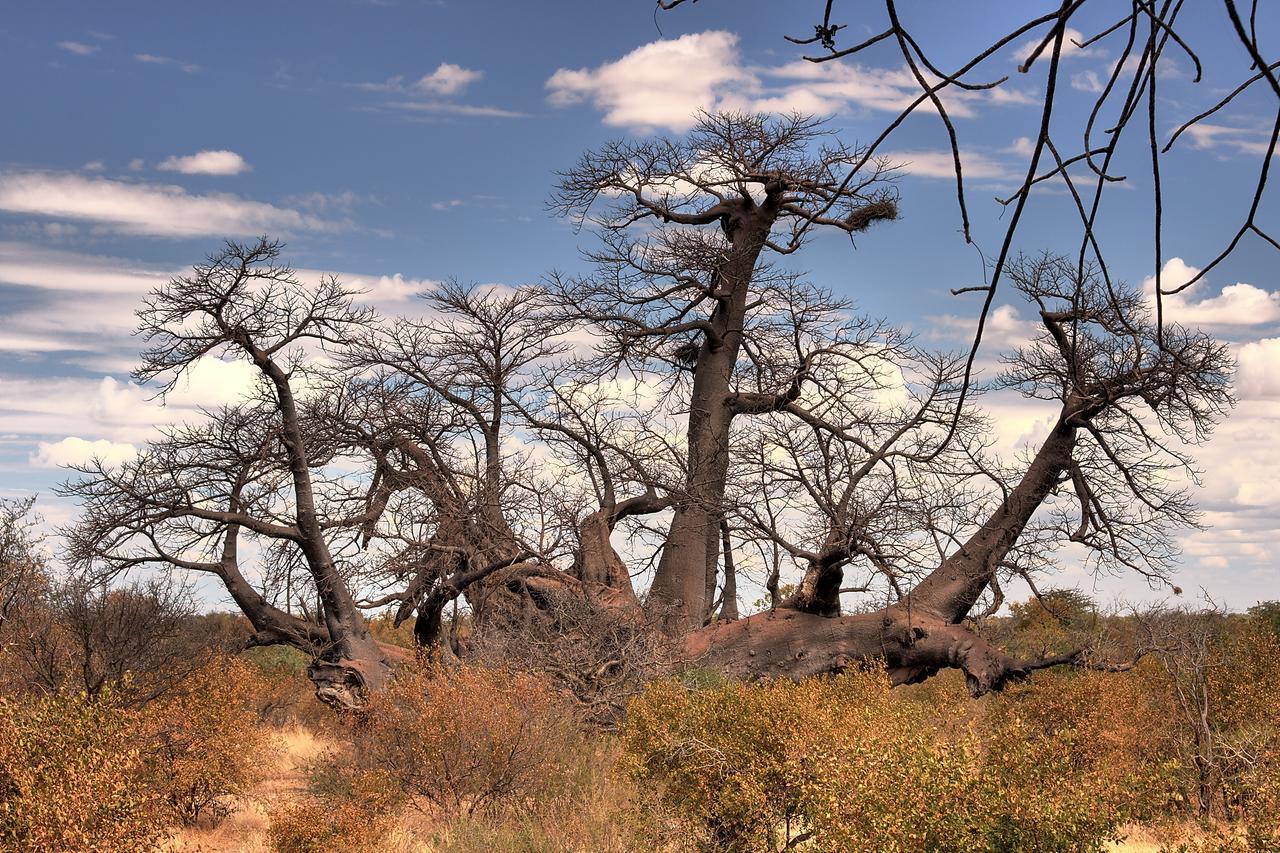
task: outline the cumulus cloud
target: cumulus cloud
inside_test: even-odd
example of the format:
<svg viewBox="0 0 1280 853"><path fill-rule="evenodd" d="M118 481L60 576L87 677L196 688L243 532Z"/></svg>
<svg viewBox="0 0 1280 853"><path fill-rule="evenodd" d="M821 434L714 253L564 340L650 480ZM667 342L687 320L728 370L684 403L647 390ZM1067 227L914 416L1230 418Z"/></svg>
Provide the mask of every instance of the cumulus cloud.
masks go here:
<svg viewBox="0 0 1280 853"><path fill-rule="evenodd" d="M1213 328L1259 326L1280 321L1280 291L1267 291L1248 283L1238 283L1223 287L1218 294L1197 299L1204 291L1206 283L1203 279L1181 293L1164 295L1162 299L1165 318L1190 327ZM1161 289L1167 291L1183 285L1199 273L1199 269L1188 264L1178 256L1166 261L1161 272ZM1143 289L1149 304L1155 305L1155 276L1144 278Z"/></svg>
<svg viewBox="0 0 1280 853"><path fill-rule="evenodd" d="M260 380L260 373L251 363L241 360L224 360L212 357L205 357L196 361L184 374L177 384L166 397L166 403L170 406L211 408L238 403L250 397Z"/></svg>
<svg viewBox="0 0 1280 853"><path fill-rule="evenodd" d="M204 150L192 155L182 156L171 156L157 166L158 170L179 172L183 174L222 175L236 175L253 169L242 156L230 150L221 149L217 150Z"/></svg>
<svg viewBox="0 0 1280 853"><path fill-rule="evenodd" d="M296 232L306 230L332 230L332 223L292 210L223 193L195 195L178 186L153 184L137 184L65 173L26 172L0 174L0 211L61 219L93 222L109 230L128 234L173 237L241 235Z"/></svg>
<svg viewBox="0 0 1280 853"><path fill-rule="evenodd" d="M443 62L435 70L419 79L414 85L419 89L433 94L448 96L459 93L471 84L483 77L483 72L465 68L455 64Z"/></svg>
<svg viewBox="0 0 1280 853"><path fill-rule="evenodd" d="M605 63L595 68L559 69L546 82L550 102L559 107L588 101L605 113L604 123L617 126L659 126L679 131L691 128L696 110L714 108L727 98L729 90L748 91L758 87L755 78L740 66L737 53L737 35L723 31L708 31L649 43L634 50L616 61Z"/></svg>
<svg viewBox="0 0 1280 853"><path fill-rule="evenodd" d="M1257 400L1261 399L1280 400L1280 338L1268 338L1242 344L1235 351L1237 366L1234 384L1238 396L1245 400Z"/></svg>
<svg viewBox="0 0 1280 853"><path fill-rule="evenodd" d="M1089 57L1101 55L1097 48L1082 48L1077 45L1085 40L1085 36L1079 31L1073 28L1066 28L1060 56L1063 60ZM1044 38L1044 34L1034 39L1023 43L1017 48L1014 54L1019 63L1025 62L1039 46ZM1037 60L1046 59L1051 55L1052 41L1041 52Z"/></svg>
<svg viewBox="0 0 1280 853"><path fill-rule="evenodd" d="M1013 305L1005 304L997 307L989 314L984 329L984 346L990 352L1007 351L1026 344L1040 329L1036 322L1024 319ZM977 318L952 315L944 315L929 318L934 324L933 337L968 343L972 341L976 327Z"/></svg>
<svg viewBox="0 0 1280 853"><path fill-rule="evenodd" d="M604 113L603 121L610 125L642 129L664 128L679 132L692 127L697 111L740 109L761 112L831 114L854 108L900 112L919 96L919 86L908 70L871 68L852 63L808 63L800 61L769 67L748 66L742 61L735 33L713 30L647 43L618 59L592 68L560 68L546 82L549 103L559 108L587 102ZM956 117L973 116L975 103L1027 103L1027 94L1003 87L983 92L954 91L943 96L949 111Z"/></svg>
<svg viewBox="0 0 1280 853"><path fill-rule="evenodd" d="M34 467L49 468L67 467L86 464L96 459L109 466L116 466L134 459L138 450L130 443L109 441L105 439L87 440L73 435L56 442L39 442L36 453L31 456L30 462Z"/></svg>

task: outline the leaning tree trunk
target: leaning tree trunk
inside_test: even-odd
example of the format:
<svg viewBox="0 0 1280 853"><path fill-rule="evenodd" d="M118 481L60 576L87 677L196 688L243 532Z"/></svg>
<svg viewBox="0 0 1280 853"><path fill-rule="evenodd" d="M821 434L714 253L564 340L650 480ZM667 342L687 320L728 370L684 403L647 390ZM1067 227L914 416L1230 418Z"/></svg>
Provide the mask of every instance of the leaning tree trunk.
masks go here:
<svg viewBox="0 0 1280 853"><path fill-rule="evenodd" d="M795 679L839 671L861 662L883 659L894 684L919 682L944 668L961 668L973 695L1000 689L1009 681L1024 678L1036 664L1015 659L960 624L992 579L997 568L1034 513L1070 466L1076 428L1063 414L1021 480L967 542L900 601L877 612L843 616L827 607L808 613L792 605L727 623L718 623L685 636L682 664L709 668L730 677L751 680L784 677Z"/></svg>

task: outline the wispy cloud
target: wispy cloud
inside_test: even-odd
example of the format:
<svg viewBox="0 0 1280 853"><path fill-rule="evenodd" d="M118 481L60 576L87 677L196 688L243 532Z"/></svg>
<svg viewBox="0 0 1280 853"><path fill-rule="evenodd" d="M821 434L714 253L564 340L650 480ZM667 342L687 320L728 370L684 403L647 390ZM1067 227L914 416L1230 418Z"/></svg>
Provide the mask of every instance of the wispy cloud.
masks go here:
<svg viewBox="0 0 1280 853"><path fill-rule="evenodd" d="M445 116L503 118L518 118L527 117L526 113L495 107L431 101L396 101L385 104L389 108L424 114L431 114Z"/></svg>
<svg viewBox="0 0 1280 853"><path fill-rule="evenodd" d="M901 171L909 175L928 178L955 179L955 170L953 156L950 151L917 151L888 152L883 155L895 164L901 164ZM1011 171L1003 164L982 154L962 151L964 177L971 179L998 179L1008 177Z"/></svg>
<svg viewBox="0 0 1280 853"><path fill-rule="evenodd" d="M108 230L130 234L166 237L185 237L205 235L246 235L264 233L287 233L311 230L332 230L336 224L294 210L225 193L193 194L178 186L155 184L138 184L66 173L40 172L0 173L0 211L67 220L92 222Z"/></svg>
<svg viewBox="0 0 1280 853"><path fill-rule="evenodd" d="M146 64L176 67L186 73L194 73L200 71L201 67L198 65L169 57L145 53L139 53L134 55L134 59L139 62Z"/></svg>
<svg viewBox="0 0 1280 853"><path fill-rule="evenodd" d="M63 50L76 55L85 56L92 54L98 50L98 46L86 44L81 42L68 40L59 42L56 45Z"/></svg>
<svg viewBox="0 0 1280 853"><path fill-rule="evenodd" d="M1269 130L1253 128L1218 125L1202 122L1187 128L1184 135L1189 138L1194 149L1211 150L1216 149L1224 154L1231 153L1253 155L1264 155L1269 146Z"/></svg>

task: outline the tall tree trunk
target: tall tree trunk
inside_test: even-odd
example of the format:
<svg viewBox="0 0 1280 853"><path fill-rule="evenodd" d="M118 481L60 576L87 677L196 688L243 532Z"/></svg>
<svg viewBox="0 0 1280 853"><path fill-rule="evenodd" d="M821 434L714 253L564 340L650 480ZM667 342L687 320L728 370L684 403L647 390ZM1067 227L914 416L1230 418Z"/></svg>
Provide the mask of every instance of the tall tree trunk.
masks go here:
<svg viewBox="0 0 1280 853"><path fill-rule="evenodd" d="M650 593L651 602L667 610L663 621L674 634L700 627L706 621L714 595L720 552L720 528L730 456L730 431L733 414L728 404L734 370L740 353L748 296L759 256L777 213L768 204L745 212L730 228L731 242L724 261L712 279L719 300L710 320L711 332L705 334L694 365L694 380L687 423L688 465L684 493L676 499L674 514Z"/></svg>

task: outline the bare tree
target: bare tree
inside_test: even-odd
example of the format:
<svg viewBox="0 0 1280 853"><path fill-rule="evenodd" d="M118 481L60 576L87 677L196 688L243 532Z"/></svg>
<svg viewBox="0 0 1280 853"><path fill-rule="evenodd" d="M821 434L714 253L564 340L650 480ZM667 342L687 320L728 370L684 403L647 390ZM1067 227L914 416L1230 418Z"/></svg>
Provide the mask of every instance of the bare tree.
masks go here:
<svg viewBox="0 0 1280 853"><path fill-rule="evenodd" d="M879 50L898 63L919 90L863 149L851 177L915 114L935 115L952 157L961 230L967 243L973 241L961 138L951 114L955 103L993 92L1011 81L1004 69L1015 58L1019 77L1044 71L1039 120L1024 176L1013 193L999 201L1008 210L1007 222L985 286L957 288L956 293L984 293L964 374L966 393L996 294L1017 251L1015 240L1026 207L1034 191L1064 184L1079 222L1077 272L1082 277L1088 263L1110 284L1103 236L1096 230L1109 186L1127 181L1120 172L1125 142L1132 139L1136 166L1150 174L1156 325L1160 330L1165 322L1164 299L1190 288L1230 256L1247 236L1279 249L1280 242L1263 228L1260 213L1272 162L1280 142L1280 62L1265 57L1258 22L1260 4L1254 0L1245 14L1237 0L1134 2L1122 9L1102 0L1062 0L1055 8L1022 17L1014 11L1015 25L997 38L959 47L963 60L944 68L934 58L957 51L953 32L942 32L943 44L930 44L895 0L859 5L828 0L813 7L821 13L811 35L783 37L805 48L808 63L866 61ZM1264 109L1275 109L1275 119L1259 160L1258 174L1241 219L1223 248L1188 281L1173 285L1163 281L1165 220L1171 213L1165 199L1172 185L1162 163L1184 133L1243 99L1249 90L1263 90ZM1079 120L1064 121L1061 103L1064 53L1097 45L1112 47L1116 55L1090 109ZM1194 115L1183 99L1161 99L1162 79L1177 75L1178 62L1191 63L1193 84L1208 79L1206 72L1219 71L1240 82L1233 87L1213 78L1214 94L1227 93ZM1217 24L1241 50L1202 58L1192 46L1198 31ZM659 9L673 10L689 0L656 0ZM1072 37L1072 24L1095 34L1079 40ZM849 44L849 32L873 34ZM838 19L842 10L856 16L845 23ZM1171 107L1179 112L1171 119L1166 111Z"/></svg>
<svg viewBox="0 0 1280 853"><path fill-rule="evenodd" d="M1196 476L1183 442L1200 442L1230 402L1226 351L1206 336L1154 317L1141 298L1093 265L1050 255L1009 259L1006 274L1039 312L1039 336L1009 357L998 385L1056 403L1059 416L1033 456L1017 469L987 458L982 416L964 403L972 394L969 357L930 353L892 326L856 316L848 303L763 259L798 251L814 224L852 234L897 214L889 164L831 142L819 124L801 117L705 116L686 140L609 145L564 175L554 208L600 224L595 273L512 290L446 284L427 294L424 320L383 322L333 278L308 287L278 262L279 244L233 245L156 293L139 314L149 343L138 378L168 389L200 358L226 356L254 364L260 381L250 399L171 428L128 464L91 463L65 491L84 502L83 520L68 535L80 567L109 575L150 563L216 575L256 628L255 643L286 643L310 652L321 698L348 708L385 683L393 660L369 635L361 610L395 605L397 622L414 616L418 642L447 653L468 651L443 631L445 607L465 606L490 649L520 632L549 664L572 670L589 664L547 638L600 630L604 649L653 649L641 629L659 622L678 658L743 678L802 677L882 658L899 684L958 666L976 695L1051 665L1105 666L1083 650L1026 661L1004 653L965 623L981 603L994 613L1011 578L1032 579L1064 542L1085 548L1100 567L1118 566L1163 579L1174 556L1168 527L1197 523L1193 505L1177 483ZM736 619L738 575L761 563L771 570L769 611ZM641 543L655 544L653 582L643 598L633 585ZM802 577L792 595L777 594L788 559ZM585 696L599 685L576 674Z"/></svg>
<svg viewBox="0 0 1280 853"><path fill-rule="evenodd" d="M593 256L601 271L590 279L557 281L557 292L572 317L591 324L609 341L602 354L616 363L680 362L692 376L688 402L686 471L650 594L672 608L680 627L699 627L709 615L718 572L731 428L734 417L778 410L792 402L816 352L798 351L790 376L777 376L777 362L756 372L762 385L778 386L746 391L737 382L740 358L752 356L747 324L774 295L759 282L762 253L795 253L814 224L854 234L898 214L888 164L834 142L817 121L796 115L777 120L748 114L703 115L686 139L614 144L587 155L562 177L552 208L583 219L604 203L605 248ZM628 239L623 230L642 221L653 226L643 243Z"/></svg>
<svg viewBox="0 0 1280 853"><path fill-rule="evenodd" d="M306 650L315 657L310 672L322 698L339 705L355 705L361 692L381 687L390 673L390 662L370 635L333 549L336 533L362 520L327 513L323 467L334 458L334 444L305 413L306 348L341 346L374 319L371 311L354 306L351 292L331 277L312 289L301 285L290 269L277 263L281 245L263 239L252 245L229 244L222 251L154 293L140 312L140 332L149 344L136 377L170 390L199 359L226 355L252 363L259 378L256 400L211 413L203 424L170 428L135 460L114 467L95 460L81 468L83 478L66 486L65 493L82 501L82 522L68 533L71 559L86 569L104 566L113 573L147 563L216 575L255 628L254 643L284 643ZM261 549L276 549L306 568L317 609L300 617L270 603L246 578L241 565L242 539L249 537Z"/></svg>
<svg viewBox="0 0 1280 853"><path fill-rule="evenodd" d="M40 550L40 537L35 529L38 522L32 513L35 497L17 500L0 500L0 649L7 643L12 620L44 583L44 560Z"/></svg>
<svg viewBox="0 0 1280 853"><path fill-rule="evenodd" d="M1039 306L1042 330L1034 342L1010 357L1003 383L1060 403L1058 419L1017 482L1003 493L978 527L897 602L877 612L829 618L798 610L764 615L691 635L687 647L720 667L743 676L793 675L837 670L856 660L884 656L896 683L916 681L948 666L961 667L974 694L998 688L1041 667L1084 662L1079 653L1031 661L1017 660L987 643L962 623L1005 567L1022 574L1026 570L1008 561L1037 512L1056 493L1070 493L1078 520L1068 525L1065 510L1057 512L1062 535L1091 549L1097 558L1158 577L1169 569L1168 526L1195 524L1195 513L1184 491L1177 488L1176 472L1195 475L1179 442L1204 439L1216 418L1230 405L1230 361L1225 348L1200 333L1167 324L1161 331L1136 293L1109 287L1097 277L1077 279L1073 263L1059 257L1020 259L1011 272L1020 289Z"/></svg>
<svg viewBox="0 0 1280 853"><path fill-rule="evenodd" d="M28 610L21 638L14 642L13 657L26 687L52 692L68 688L94 698L111 689L115 701L141 706L170 691L221 647L222 638L197 629L193 621L197 606L189 587L161 575L113 589L75 579L53 586Z"/></svg>

